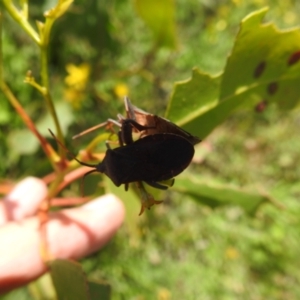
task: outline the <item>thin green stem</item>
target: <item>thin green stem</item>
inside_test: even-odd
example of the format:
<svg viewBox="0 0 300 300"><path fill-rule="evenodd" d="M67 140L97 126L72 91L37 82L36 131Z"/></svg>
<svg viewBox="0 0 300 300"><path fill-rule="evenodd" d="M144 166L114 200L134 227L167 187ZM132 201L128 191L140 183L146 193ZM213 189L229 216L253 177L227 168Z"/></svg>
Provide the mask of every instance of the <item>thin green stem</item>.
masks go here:
<svg viewBox="0 0 300 300"><path fill-rule="evenodd" d="M21 0L20 3L21 1L22 8L22 12L24 16L26 19L27 21L28 19L28 14L29 16L28 9L29 11L28 2L27 0Z"/></svg>
<svg viewBox="0 0 300 300"><path fill-rule="evenodd" d="M44 87L37 83L35 79L32 75L32 74L31 70L28 70L26 74L26 78L25 76L24 82L29 84L40 92L42 96L45 96L46 92L47 92L45 87Z"/></svg>
<svg viewBox="0 0 300 300"><path fill-rule="evenodd" d="M25 14L18 10L13 4L11 0L3 0L3 3L6 9L13 19L21 26L36 43L36 44L40 45L40 38L38 34L33 28L27 20L26 11Z"/></svg>
<svg viewBox="0 0 300 300"><path fill-rule="evenodd" d="M41 64L41 79L42 85L45 89L44 98L50 113L53 119L55 124L56 132L58 138L64 145L64 139L59 121L50 91L49 79L48 60L48 51L50 36L51 29L54 22L54 20L50 18L47 18L45 24L41 33L40 54ZM59 151L61 158L64 159L65 155L64 151L60 148Z"/></svg>
<svg viewBox="0 0 300 300"><path fill-rule="evenodd" d="M63 182L65 174L67 173L67 168L66 171L57 173L57 174L54 180L49 187L48 192L48 199L51 199L55 197L58 193L60 184Z"/></svg>
<svg viewBox="0 0 300 300"><path fill-rule="evenodd" d="M44 98L45 100L50 113L54 121L58 138L59 138L59 140L63 142L63 136L60 125L59 121L55 108L50 92L49 86L49 82L48 59L48 48L43 46L40 47L41 55L41 77L42 85L45 89ZM61 153L63 158L64 156L64 152L60 150L60 155Z"/></svg>
<svg viewBox="0 0 300 300"><path fill-rule="evenodd" d="M2 46L3 48L2 41L2 26L3 16L1 11L0 13L0 82L2 83L4 79L3 78L3 57Z"/></svg>
<svg viewBox="0 0 300 300"><path fill-rule="evenodd" d="M13 5L12 1L8 0L3 0L4 5L6 9L12 17L33 39L40 47L41 67L41 77L42 85L45 89L44 96L49 111L53 118L55 125L58 138L63 142L63 137L61 129L57 115L50 92L49 86L48 57L48 48L50 36L51 29L55 19L47 18L46 23L42 31L40 29L40 37L38 34L32 27L29 23L27 19L27 13L25 8L25 11L20 11ZM60 150L60 154L62 155L62 158L64 158L64 152ZM26 5L26 2L22 3Z"/></svg>
<svg viewBox="0 0 300 300"><path fill-rule="evenodd" d="M50 35L52 27L55 21L56 20L50 17L47 17L46 20L43 32L42 46L43 45L44 47L48 47L50 39Z"/></svg>
<svg viewBox="0 0 300 300"><path fill-rule="evenodd" d="M56 167L55 160L56 154L49 143L47 143L46 139L38 132L34 124L31 119L23 108L19 101L6 83L4 79L3 68L3 64L2 41L2 14L0 14L0 88L3 93L18 113L23 120L24 122L27 126L39 140L42 147L46 155L48 156L50 161L54 168Z"/></svg>

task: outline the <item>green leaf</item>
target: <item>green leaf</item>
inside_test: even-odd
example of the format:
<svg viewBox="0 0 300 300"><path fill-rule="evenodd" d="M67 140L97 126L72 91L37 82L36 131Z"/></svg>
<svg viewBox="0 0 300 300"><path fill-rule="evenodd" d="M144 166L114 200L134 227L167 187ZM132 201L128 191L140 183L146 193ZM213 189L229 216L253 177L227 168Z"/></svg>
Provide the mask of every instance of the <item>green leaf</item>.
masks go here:
<svg viewBox="0 0 300 300"><path fill-rule="evenodd" d="M268 195L261 193L253 193L247 192L237 188L226 185L218 184L210 182L208 184L206 180L202 180L197 177L190 175L186 174L182 174L180 177L176 178L176 183L173 188L175 190L185 195L189 196L199 203L207 205L213 208L218 206L230 204L239 206L243 208L246 212L250 213L254 213L259 206L263 203L267 202L271 202L270 198Z"/></svg>
<svg viewBox="0 0 300 300"><path fill-rule="evenodd" d="M296 106L300 99L300 32L299 28L281 31L272 24L260 24L268 9L264 8L247 16L242 22L232 52L228 59L223 76L213 77L203 74L199 71L193 71L192 79L175 84L174 92L171 98L167 112L167 117L171 120L198 137L204 138L215 128L227 119L232 112L239 108L254 108L260 103L277 103L280 108L290 109Z"/></svg>
<svg viewBox="0 0 300 300"><path fill-rule="evenodd" d="M35 152L37 149L39 145L38 139L27 129L24 129L20 130L15 130L10 132L7 138L8 143L9 147L14 154L25 155L31 154Z"/></svg>
<svg viewBox="0 0 300 300"><path fill-rule="evenodd" d="M60 102L55 103L55 107L57 114L58 118L60 121L60 125L63 133L66 134L68 127L73 123L74 119L74 115L71 106L67 103L63 101L58 101ZM50 136L48 129L49 128L54 130L54 122L52 117L48 111L47 112L47 113L40 118L37 122L36 125L38 130L45 136Z"/></svg>
<svg viewBox="0 0 300 300"><path fill-rule="evenodd" d="M109 300L111 297L111 286L108 284L104 282L100 282L88 281L88 285L90 293L90 299L95 300Z"/></svg>
<svg viewBox="0 0 300 300"><path fill-rule="evenodd" d="M57 295L58 299L73 300L90 300L88 299L94 300L98 299L105 300L110 300L111 289L107 282L102 282L88 281L85 274L82 269L81 265L73 261L57 259L50 263L50 272L51 276Z"/></svg>
<svg viewBox="0 0 300 300"><path fill-rule="evenodd" d="M199 125L197 118L206 112L209 111L218 104L218 99L221 77L222 76L217 76L213 77L198 70L199 69L193 69L192 78L175 84L174 90L169 103L166 114L166 117L180 126L185 125L184 128L193 134L203 138L202 129L200 128L204 124Z"/></svg>
<svg viewBox="0 0 300 300"><path fill-rule="evenodd" d="M140 16L153 33L156 45L161 46L165 46L171 48L176 48L175 19L175 5L173 0L166 0L162 1L158 0L135 0L134 2L136 10Z"/></svg>
<svg viewBox="0 0 300 300"><path fill-rule="evenodd" d="M87 282L85 273L83 271L81 265L73 261L57 259L50 263L50 272L52 279L57 295L58 299L73 300L86 300L90 299L89 294Z"/></svg>
<svg viewBox="0 0 300 300"><path fill-rule="evenodd" d="M231 54L228 59L222 81L220 97L222 101L231 97L235 97L241 90L244 93L251 93L259 95L260 98L269 102L276 102L281 108L293 108L299 100L300 96L300 88L299 84L300 78L300 41L300 28L281 31L276 28L272 23L260 24L267 11L267 7L248 16L241 22L241 27Z"/></svg>
<svg viewBox="0 0 300 300"><path fill-rule="evenodd" d="M241 103L246 104L253 103L254 100L259 101L258 99L254 97L249 93L238 94L234 97L230 98L225 101L220 101L216 106L212 108L208 111L191 120L190 122L183 124L183 128L194 135L198 136L199 138L204 139L212 131L219 125L226 120L231 113L241 105Z"/></svg>

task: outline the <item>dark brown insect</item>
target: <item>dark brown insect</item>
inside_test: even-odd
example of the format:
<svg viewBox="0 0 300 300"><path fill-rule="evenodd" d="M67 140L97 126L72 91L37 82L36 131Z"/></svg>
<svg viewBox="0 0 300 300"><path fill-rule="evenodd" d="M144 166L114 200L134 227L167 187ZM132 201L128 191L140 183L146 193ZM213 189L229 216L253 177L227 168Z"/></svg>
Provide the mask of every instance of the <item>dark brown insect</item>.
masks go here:
<svg viewBox="0 0 300 300"><path fill-rule="evenodd" d="M162 181L171 179L180 173L188 166L194 154L194 145L200 142L199 138L192 135L168 120L146 112L132 105L128 97L125 97L126 118L119 114L117 116L118 120L108 119L107 121L93 127L73 137L76 138L101 127L105 127L114 133L114 126L119 127L118 135L120 147L113 149L108 149L103 161L97 165L83 164L94 169L87 173L100 172L105 174L118 186L124 184L127 191L129 182L143 181L156 188L163 189L167 189L167 186L160 183ZM140 138L135 142L133 138L133 133L138 133Z"/></svg>
<svg viewBox="0 0 300 300"><path fill-rule="evenodd" d="M104 159L98 164L90 164L80 161L72 154L73 157L79 164L93 168L83 176L85 176L94 172L98 172L106 174L112 180L117 187L124 183L126 185L132 182L143 181L156 188L163 189L167 189L167 186L161 184L160 181L169 180L181 173L190 163L194 154L194 147L188 140L180 136L170 133L158 134L150 135L126 145L112 149L107 149ZM52 135L62 147L66 148L57 139L53 133L49 130Z"/></svg>
<svg viewBox="0 0 300 300"><path fill-rule="evenodd" d="M161 134L150 135L136 141L131 144L113 149L108 149L102 162L94 166L94 172L98 171L105 174L113 181L116 186L138 181L143 181L154 187L162 189L168 188L158 182L173 178L182 172L190 163L194 154L194 146L187 140L177 135L167 133Z"/></svg>

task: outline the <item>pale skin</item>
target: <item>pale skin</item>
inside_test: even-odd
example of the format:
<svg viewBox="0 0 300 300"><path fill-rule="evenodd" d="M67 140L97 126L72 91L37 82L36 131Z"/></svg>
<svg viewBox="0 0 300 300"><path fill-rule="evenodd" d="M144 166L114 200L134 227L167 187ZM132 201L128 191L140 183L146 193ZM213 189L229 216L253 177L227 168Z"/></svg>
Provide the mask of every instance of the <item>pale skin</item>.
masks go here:
<svg viewBox="0 0 300 300"><path fill-rule="evenodd" d="M45 198L47 191L45 184L41 180L32 177L28 177L15 186L12 192L3 199L0 203L0 293L8 292L12 289L23 285L37 278L47 271L47 266L41 256L41 240L40 223L36 214L39 209L41 201ZM107 194L79 207L70 209L65 209L58 212L52 212L48 214L47 233L48 252L55 258L62 258L79 259L97 250L110 240L122 224L125 214L124 207L121 201L111 194Z"/></svg>

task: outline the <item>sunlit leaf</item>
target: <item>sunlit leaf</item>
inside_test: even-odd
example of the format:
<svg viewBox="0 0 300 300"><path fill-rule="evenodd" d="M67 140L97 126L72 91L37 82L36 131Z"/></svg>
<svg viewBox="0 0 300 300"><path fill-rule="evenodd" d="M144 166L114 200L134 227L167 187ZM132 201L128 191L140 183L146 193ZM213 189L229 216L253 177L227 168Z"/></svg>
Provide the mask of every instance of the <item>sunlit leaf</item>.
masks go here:
<svg viewBox="0 0 300 300"><path fill-rule="evenodd" d="M289 109L294 107L298 104L300 97L300 30L297 28L281 31L272 24L261 24L262 19L267 12L266 8L249 15L243 20L232 51L228 59L223 75L218 77L212 77L202 74L203 78L198 76L199 84L192 84L196 77L194 70L192 79L176 84L167 113L167 117L199 137L204 138L215 128L223 122L236 109L243 107L257 109L258 104L263 103L267 104L272 102L277 103L280 108ZM216 89L213 93L212 89Z"/></svg>
<svg viewBox="0 0 300 300"><path fill-rule="evenodd" d="M184 81L175 83L174 90L170 100L166 114L166 117L179 125L190 124L205 112L209 111L213 107L217 105L221 78L220 76L213 77L198 70L199 69L193 69L192 78ZM200 125L195 122L195 128L189 127L189 131L194 134L201 133L201 129L197 127Z"/></svg>
<svg viewBox="0 0 300 300"><path fill-rule="evenodd" d="M267 11L266 8L259 11L252 13L243 20L234 46L226 66L221 87L220 99L223 101L240 93L251 93L259 95L260 99L264 99L270 102L276 102L282 108L293 108L300 99L300 88L299 84L300 78L300 32L299 28L281 31L277 29L273 23L260 24Z"/></svg>

